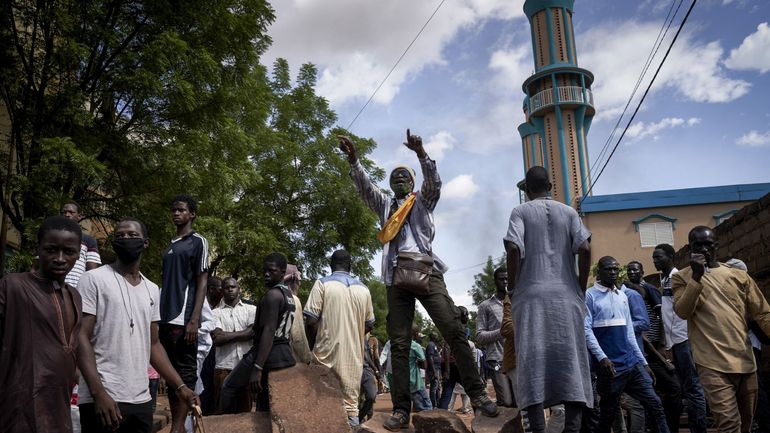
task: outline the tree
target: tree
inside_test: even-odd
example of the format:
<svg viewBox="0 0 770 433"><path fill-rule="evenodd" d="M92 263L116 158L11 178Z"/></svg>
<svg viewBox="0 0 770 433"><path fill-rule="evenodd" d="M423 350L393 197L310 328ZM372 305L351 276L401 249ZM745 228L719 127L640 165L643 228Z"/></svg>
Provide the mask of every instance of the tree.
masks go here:
<svg viewBox="0 0 770 433"><path fill-rule="evenodd" d="M155 215L168 209L166 201L175 191L202 191L204 180L219 176L234 180L255 143L245 139L245 132L264 130L269 91L259 57L271 42L265 31L274 18L270 5L264 0L191 0L183 3L163 1L3 1L0 28L0 93L11 122L10 136L1 158L9 163L0 178L0 206L22 237L22 251L30 252L34 229L48 215L55 214L63 201L72 197L81 204L81 212L88 219L114 220L123 215ZM207 186L213 192L224 194L232 184L225 182Z"/></svg>
<svg viewBox="0 0 770 433"><path fill-rule="evenodd" d="M378 247L375 237L377 217L365 208L348 177L348 163L337 153L336 133L350 133L333 127L337 117L324 98L315 95L316 67L304 64L293 83L287 62L279 58L270 73L258 60L271 41L265 31L274 18L272 7L263 0L193 0L186 2L94 1L86 2L4 2L0 46L7 61L0 62L0 91L13 125L6 158L13 162L0 178L0 206L22 236L21 255L31 259L35 228L46 216L57 213L62 201L74 197L86 219L110 225L128 214L146 222L153 240L142 267L151 280L159 279L161 252L173 234L168 199L181 192L195 196L200 204L195 228L210 240L211 273L238 276L245 290L256 297L262 291L261 257L272 251L284 252L311 280L325 272L329 252L343 246L355 257L354 272L365 278L371 275L370 259ZM354 136L362 161L376 181L385 175L365 157L377 144Z"/></svg>
<svg viewBox="0 0 770 433"><path fill-rule="evenodd" d="M388 310L387 305L387 296L385 284L378 278L371 278L365 283L369 289L372 299L375 317L375 325L372 334L376 336L378 340L384 343L389 339L386 326Z"/></svg>
<svg viewBox="0 0 770 433"><path fill-rule="evenodd" d="M477 306L495 294L496 288L494 281L494 270L499 267L505 267L505 256L500 257L496 264L494 262L492 256L488 256L487 261L482 271L474 276L474 283L468 294L473 298L473 304Z"/></svg>
<svg viewBox="0 0 770 433"><path fill-rule="evenodd" d="M348 175L349 165L337 151L337 134L350 132L331 128L336 118L325 99L315 95L316 68L309 64L301 66L295 86L289 80L289 64L281 58L275 63L269 86L272 90L272 99L269 104L268 131L264 132L258 151L248 156L252 167L235 192L235 200L227 198L216 203L201 229L210 237L210 243L217 246L212 253L212 271L240 277L243 286L259 294L262 288L261 264L255 265L255 259L273 251L285 252L293 263L299 264L304 274L314 278L325 273L328 266L328 254L338 248L346 248L353 258L353 272L365 280L371 277L372 271L369 261L379 246L376 240L377 216L369 211L360 199ZM373 141L354 138L363 156L376 146ZM372 165L368 159L362 157L362 162L377 180L382 179L383 172Z"/></svg>

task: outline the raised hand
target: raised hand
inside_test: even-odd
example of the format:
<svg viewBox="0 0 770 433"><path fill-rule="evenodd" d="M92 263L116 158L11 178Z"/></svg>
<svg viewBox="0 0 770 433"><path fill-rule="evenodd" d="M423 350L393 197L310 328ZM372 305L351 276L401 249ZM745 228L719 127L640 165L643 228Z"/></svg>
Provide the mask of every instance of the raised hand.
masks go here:
<svg viewBox="0 0 770 433"><path fill-rule="evenodd" d="M422 140L420 136L416 135L410 135L410 129L407 129L406 132L407 141L403 143L405 146L416 153L418 157L423 158L428 155L424 150Z"/></svg>
<svg viewBox="0 0 770 433"><path fill-rule="evenodd" d="M351 164L356 162L357 158L357 153L355 147L349 137L340 135L337 136L339 143L339 147L341 151L347 155L348 160Z"/></svg>
<svg viewBox="0 0 770 433"><path fill-rule="evenodd" d="M695 281L700 282L701 277L703 276L707 265L707 261L705 255L696 253L692 253L691 256L690 266L692 271L692 277Z"/></svg>

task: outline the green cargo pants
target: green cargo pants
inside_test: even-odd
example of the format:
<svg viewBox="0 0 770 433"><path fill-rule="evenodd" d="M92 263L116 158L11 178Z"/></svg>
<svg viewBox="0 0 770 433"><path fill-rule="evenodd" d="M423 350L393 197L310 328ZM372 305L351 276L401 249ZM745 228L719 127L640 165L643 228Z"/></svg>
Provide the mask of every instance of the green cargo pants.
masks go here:
<svg viewBox="0 0 770 433"><path fill-rule="evenodd" d="M391 342L391 359L393 379L391 391L395 409L409 415L411 407L411 398L409 384L409 355L412 337L412 327L415 311L415 301L419 300L453 352L461 378L461 383L472 400L487 393L480 377L475 361L475 354L471 353L471 349L467 339L466 329L460 321L460 312L449 295L442 275L435 271L430 280L431 293L417 297L410 292L391 286L387 287L388 314L387 319L387 329Z"/></svg>

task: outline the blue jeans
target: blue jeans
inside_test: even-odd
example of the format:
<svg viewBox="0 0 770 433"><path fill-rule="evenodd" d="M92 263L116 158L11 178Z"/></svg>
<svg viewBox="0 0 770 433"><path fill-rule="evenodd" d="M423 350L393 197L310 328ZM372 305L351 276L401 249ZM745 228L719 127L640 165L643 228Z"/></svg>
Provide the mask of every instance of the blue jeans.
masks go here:
<svg viewBox="0 0 770 433"><path fill-rule="evenodd" d="M415 412L425 411L433 409L427 390L425 388L412 392L411 393L411 399L414 405Z"/></svg>
<svg viewBox="0 0 770 433"><path fill-rule="evenodd" d="M617 414L621 396L624 392L641 403L649 412L652 417L650 421L656 425L659 433L670 433L661 401L653 389L652 379L640 363L630 369L618 374L613 378L602 371L598 371L597 389L600 399L600 416L598 425L595 433L610 433L613 422Z"/></svg>
<svg viewBox="0 0 770 433"><path fill-rule="evenodd" d="M705 395L699 379L697 370L688 340L680 343L673 345L671 350L674 364L680 381L682 393L687 402L688 423L691 433L706 433L706 406Z"/></svg>

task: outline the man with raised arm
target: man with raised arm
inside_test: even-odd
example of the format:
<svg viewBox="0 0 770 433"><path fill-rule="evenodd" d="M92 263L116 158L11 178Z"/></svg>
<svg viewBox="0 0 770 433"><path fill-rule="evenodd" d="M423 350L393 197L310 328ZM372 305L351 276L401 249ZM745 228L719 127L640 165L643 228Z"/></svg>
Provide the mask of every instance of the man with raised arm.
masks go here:
<svg viewBox="0 0 770 433"><path fill-rule="evenodd" d="M429 158L419 136L413 135L407 130L407 141L403 144L417 155L422 170L423 182L419 191L414 192L415 171L406 166L398 166L390 173L390 187L394 194L393 198L383 192L372 182L358 158L355 146L349 138L339 135L340 149L346 154L351 167L350 175L361 197L370 209L378 215L382 229L377 237L383 244L382 274L386 285L389 314L387 320L387 330L391 339L394 407L393 416L383 424L386 429L396 431L409 424L411 401L409 385L409 353L411 345L411 330L415 309L415 301L419 300L453 351L461 377L462 383L472 400L472 404L487 416L495 416L499 413L496 405L487 395L484 385L475 366L474 357L467 342L465 330L459 322L460 312L448 294L443 276L448 267L432 252L432 242L436 231L432 214L440 197L441 181L434 161ZM410 254L431 256L434 264L429 279L429 287L423 292L411 291L402 286L394 284L394 272L400 256L406 257Z"/></svg>

